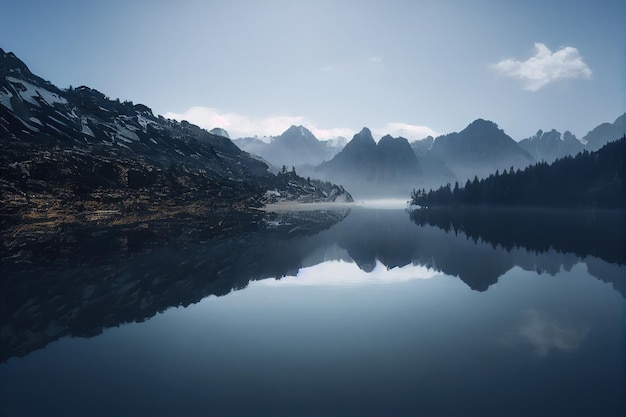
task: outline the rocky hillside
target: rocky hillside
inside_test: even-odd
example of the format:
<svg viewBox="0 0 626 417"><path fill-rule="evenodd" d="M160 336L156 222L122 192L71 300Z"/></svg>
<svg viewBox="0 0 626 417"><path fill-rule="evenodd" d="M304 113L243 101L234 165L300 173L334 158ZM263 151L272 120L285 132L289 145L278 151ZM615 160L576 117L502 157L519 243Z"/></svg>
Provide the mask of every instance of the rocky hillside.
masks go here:
<svg viewBox="0 0 626 417"><path fill-rule="evenodd" d="M238 148L227 138L219 134L212 134L192 124L168 120L154 114L145 105L108 98L102 93L87 87L60 89L31 72L26 65L13 54L0 50L0 222L3 245L20 246L24 236L36 239L42 228L53 237L61 225L137 225L145 221L178 217L223 217L235 211L246 212L250 207L259 206L267 190L282 189L283 181L268 171L267 165ZM302 185L300 190L313 198L324 198L324 193L300 177L295 176L292 181Z"/></svg>

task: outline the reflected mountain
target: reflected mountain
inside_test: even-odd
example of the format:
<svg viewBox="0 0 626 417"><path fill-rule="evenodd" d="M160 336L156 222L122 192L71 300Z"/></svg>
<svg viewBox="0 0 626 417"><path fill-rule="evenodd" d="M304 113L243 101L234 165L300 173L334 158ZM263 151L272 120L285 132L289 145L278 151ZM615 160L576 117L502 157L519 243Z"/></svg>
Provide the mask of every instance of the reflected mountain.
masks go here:
<svg viewBox="0 0 626 417"><path fill-rule="evenodd" d="M414 213L410 216L402 210L375 210L356 208L350 211L276 214L245 227L232 223L231 232L207 237L187 229L173 231L169 228L123 231L117 234L81 236L81 247L100 249L99 255L89 251L57 252L56 260L29 258L29 263L3 259L0 287L0 362L15 356L23 356L63 336L91 337L100 333L106 328L146 320L167 308L192 304L210 295L221 296L246 287L250 281L296 275L302 268L333 260L353 262L368 273L381 264L389 269L414 264L458 277L474 290L485 291L505 273L516 266L541 273L555 274L564 268L568 270L581 261L586 263L589 273L610 284L626 297L625 275L624 215L620 213L596 212L478 212L448 213L431 211Z"/></svg>
<svg viewBox="0 0 626 417"><path fill-rule="evenodd" d="M172 306L187 306L211 295L222 296L233 290L245 288L250 280L285 275L300 268L302 259L314 250L316 243L310 237L340 221L348 214L347 210L269 214L258 218L236 216L221 220L219 234L197 223L155 222L131 229L120 228L63 230L61 243L35 241L21 252L2 253L0 281L0 362L14 356L23 356L63 336L90 337L101 333L103 329L130 322L141 322Z"/></svg>
<svg viewBox="0 0 626 417"><path fill-rule="evenodd" d="M494 253L501 253L514 260L514 264L524 269L555 274L562 266L568 271L576 262L585 261L590 273L605 282L611 282L616 290L626 297L626 283L623 278L626 274L626 212L602 210L565 210L490 208L438 208L434 209L412 211L410 217L420 227L433 226L448 233L472 241L476 247L489 246ZM476 258L474 263L482 265L483 261ZM497 282L493 278L489 284Z"/></svg>

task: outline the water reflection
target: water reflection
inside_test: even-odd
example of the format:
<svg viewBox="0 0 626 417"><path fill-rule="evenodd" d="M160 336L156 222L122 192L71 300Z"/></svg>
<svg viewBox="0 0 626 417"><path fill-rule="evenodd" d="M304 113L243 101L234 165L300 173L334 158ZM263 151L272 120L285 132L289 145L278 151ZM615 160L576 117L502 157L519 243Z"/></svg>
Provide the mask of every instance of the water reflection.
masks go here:
<svg viewBox="0 0 626 417"><path fill-rule="evenodd" d="M515 243L512 247L433 224L416 224L403 210L353 210L345 219L323 230L294 230L296 222L284 218L274 219L280 228L239 232L206 241L183 240L135 252L130 256L79 265L13 270L25 282L2 280L8 295L18 300L0 327L1 349L5 357L33 353L0 363L0 414L26 416L61 415L219 415L412 416L417 415L624 416L624 297L590 275L609 276L623 267L601 251L578 255L555 245L542 252ZM32 353L50 341L72 334L86 336L103 332L92 339L66 337ZM148 322L115 326L149 318Z"/></svg>
<svg viewBox="0 0 626 417"><path fill-rule="evenodd" d="M274 222L285 225L284 229L240 230L230 235L204 241L171 240L157 247L148 247L134 234L137 249L122 257L111 257L95 261L81 259L47 265L4 264L0 292L0 360L24 355L66 335L88 337L100 334L104 328L143 321L172 306L188 306L210 295L224 295L247 286L250 281L276 277L286 284L360 284L376 282L397 282L417 278L428 278L440 273L458 277L473 290L485 291L516 265L525 270L553 275L583 262L590 274L613 285L622 295L626 295L624 257L624 217L620 214L534 212L462 213L425 212L409 217L403 210L380 210L354 209L345 219L325 230L293 226L303 218ZM533 325L525 328L558 332L559 326ZM554 345L567 346L567 342Z"/></svg>
<svg viewBox="0 0 626 417"><path fill-rule="evenodd" d="M557 314L528 307L520 312L518 326L513 326L513 330L509 333L502 337L501 344L506 347L513 347L523 343L531 346L536 356L543 358L547 357L551 351L569 353L577 351L586 340L591 330L591 325L586 322L578 323L561 311Z"/></svg>
<svg viewBox="0 0 626 417"><path fill-rule="evenodd" d="M626 273L626 212L615 211L542 210L538 209L519 210L513 209L466 209L444 208L437 209L411 212L411 219L419 226L431 225L454 235L474 242L473 252L465 252L477 256L470 261L481 268L489 264L489 258L498 259L499 271L494 264L489 267L497 269L471 272L471 266L451 273L458 275L474 289L485 290L502 275L501 270L517 265L525 269L553 275L563 268L569 271L576 262L585 262L590 274L610 284L626 298L626 283L623 278ZM491 252L492 256L484 257L485 252ZM477 253L482 246L483 253Z"/></svg>
<svg viewBox="0 0 626 417"><path fill-rule="evenodd" d="M328 285L332 286L385 285L405 282L418 279L429 279L441 274L433 269L418 265L408 265L401 267L388 268L377 260L374 268L367 272L359 268L355 263L342 260L331 260L322 262L312 266L301 268L295 275L283 277L277 280L268 279L261 281L264 285L273 286L286 286L290 285L301 286L321 286Z"/></svg>

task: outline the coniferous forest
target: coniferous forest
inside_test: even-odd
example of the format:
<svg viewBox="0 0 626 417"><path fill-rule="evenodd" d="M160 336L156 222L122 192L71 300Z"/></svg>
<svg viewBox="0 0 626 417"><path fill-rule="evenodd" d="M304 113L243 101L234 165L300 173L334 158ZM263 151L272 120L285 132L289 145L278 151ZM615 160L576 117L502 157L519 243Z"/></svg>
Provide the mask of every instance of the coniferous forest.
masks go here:
<svg viewBox="0 0 626 417"><path fill-rule="evenodd" d="M626 136L619 140L609 143L599 150L594 152L583 151L575 156L567 156L550 164L540 162L521 170L510 169L495 173L486 178L480 180L476 177L472 180L467 180L464 186L448 184L435 190L414 190L411 195L411 204L425 207L459 205L476 206L562 207L575 208L626 208Z"/></svg>

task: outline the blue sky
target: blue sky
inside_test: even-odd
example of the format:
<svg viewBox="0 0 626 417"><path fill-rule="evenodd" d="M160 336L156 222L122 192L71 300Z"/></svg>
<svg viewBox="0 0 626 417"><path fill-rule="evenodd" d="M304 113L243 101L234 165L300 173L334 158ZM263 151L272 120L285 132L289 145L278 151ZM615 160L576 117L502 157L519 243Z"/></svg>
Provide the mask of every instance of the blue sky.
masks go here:
<svg viewBox="0 0 626 417"><path fill-rule="evenodd" d="M366 125L379 135L389 133L415 139L429 134L457 132L478 117L494 121L517 141L543 129L570 130L580 138L599 123L612 121L626 110L626 6L623 1L322 1L266 1L262 0L198 1L62 1L0 0L0 48L16 53L37 74L61 87L87 85L115 98L145 103L157 114L186 119L207 128L222 126L234 136L279 134L291 124L304 124L322 138L340 134L349 137Z"/></svg>

